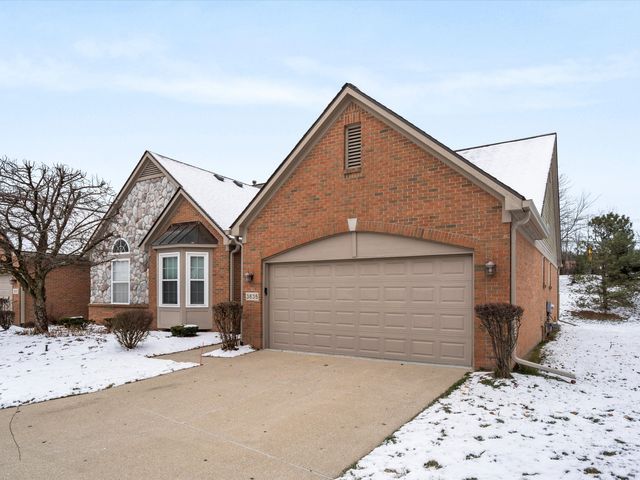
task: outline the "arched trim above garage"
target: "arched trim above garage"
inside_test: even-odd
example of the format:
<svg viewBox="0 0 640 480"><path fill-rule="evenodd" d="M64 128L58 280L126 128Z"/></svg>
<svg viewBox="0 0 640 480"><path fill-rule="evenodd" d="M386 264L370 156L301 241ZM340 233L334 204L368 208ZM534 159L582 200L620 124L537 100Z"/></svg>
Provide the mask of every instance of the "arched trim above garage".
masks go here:
<svg viewBox="0 0 640 480"><path fill-rule="evenodd" d="M366 232L351 232L336 235L317 240L288 250L266 259L266 263L279 263L376 258L386 258L420 256L466 254L472 253L471 249L429 241L395 235Z"/></svg>

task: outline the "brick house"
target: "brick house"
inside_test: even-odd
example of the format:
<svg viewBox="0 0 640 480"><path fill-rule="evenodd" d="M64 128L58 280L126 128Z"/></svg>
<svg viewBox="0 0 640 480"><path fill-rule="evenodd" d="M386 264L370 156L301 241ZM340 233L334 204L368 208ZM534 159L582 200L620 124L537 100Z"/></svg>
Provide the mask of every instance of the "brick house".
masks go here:
<svg viewBox="0 0 640 480"><path fill-rule="evenodd" d="M45 285L47 294L46 304L48 313L55 318L59 318L71 316L82 316L87 318L89 298L89 264L78 264L58 268L50 272L46 279ZM14 324L19 325L35 321L33 299L18 283L11 275L0 273L0 297L10 299L10 308L15 313Z"/></svg>
<svg viewBox="0 0 640 480"><path fill-rule="evenodd" d="M102 245L100 249L93 253L90 280L89 318L99 322L124 310L141 309L152 311L154 319L153 328L167 328L179 324L196 324L202 329L212 329L212 304L240 297L240 246L227 232L233 221L259 190L254 186L147 151L143 155L114 201L112 208L118 209L112 222L99 228L110 228L114 234L113 241Z"/></svg>
<svg viewBox="0 0 640 480"><path fill-rule="evenodd" d="M516 353L524 356L544 337L549 304L558 305L559 220L556 134L552 134L454 151L350 84L345 85L232 225L231 234L241 240L244 302L243 340L257 347L481 367L492 366L490 341L473 313L474 305L489 302L511 302L521 305L525 311Z"/></svg>

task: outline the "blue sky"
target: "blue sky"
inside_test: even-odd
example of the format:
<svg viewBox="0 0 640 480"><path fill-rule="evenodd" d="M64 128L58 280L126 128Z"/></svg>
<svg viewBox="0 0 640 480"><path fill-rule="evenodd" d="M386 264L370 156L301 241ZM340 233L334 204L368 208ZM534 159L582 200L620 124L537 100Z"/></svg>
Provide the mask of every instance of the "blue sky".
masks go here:
<svg viewBox="0 0 640 480"><path fill-rule="evenodd" d="M106 178L118 189L146 148L245 181L266 179L347 80L454 149L550 132L558 132L560 171L571 175L575 191L586 190L600 196L595 211L613 209L631 216L637 229L640 225L640 163L638 153L640 124L640 2L432 3L339 2L236 3L37 3L3 3L0 14L0 155L46 162L64 162Z"/></svg>

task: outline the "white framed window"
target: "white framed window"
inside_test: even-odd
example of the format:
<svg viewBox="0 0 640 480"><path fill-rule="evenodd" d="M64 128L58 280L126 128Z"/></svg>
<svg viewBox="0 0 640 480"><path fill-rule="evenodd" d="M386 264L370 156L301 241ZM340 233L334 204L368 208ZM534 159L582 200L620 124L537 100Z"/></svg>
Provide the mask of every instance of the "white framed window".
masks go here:
<svg viewBox="0 0 640 480"><path fill-rule="evenodd" d="M111 304L130 304L130 263L129 259L123 259L121 260L113 260L111 263Z"/></svg>
<svg viewBox="0 0 640 480"><path fill-rule="evenodd" d="M159 290L160 306L175 307L180 306L180 262L178 253L170 253L166 254L159 254L159 260L158 264L159 272Z"/></svg>
<svg viewBox="0 0 640 480"><path fill-rule="evenodd" d="M128 242L123 238L118 238L114 243L112 249L112 253L117 254L125 254L130 252L130 250Z"/></svg>
<svg viewBox="0 0 640 480"><path fill-rule="evenodd" d="M187 306L192 307L208 307L208 290L209 286L208 275L208 252L187 252L186 257L187 266L186 270L186 288Z"/></svg>

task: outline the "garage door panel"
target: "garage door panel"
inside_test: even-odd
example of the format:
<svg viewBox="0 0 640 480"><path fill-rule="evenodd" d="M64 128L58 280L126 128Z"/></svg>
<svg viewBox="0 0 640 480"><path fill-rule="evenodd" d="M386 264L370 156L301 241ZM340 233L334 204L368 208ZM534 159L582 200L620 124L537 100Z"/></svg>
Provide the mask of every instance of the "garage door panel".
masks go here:
<svg viewBox="0 0 640 480"><path fill-rule="evenodd" d="M410 313L411 327L414 331L418 333L422 333L430 335L434 334L438 325L437 315L434 313L429 314L425 313Z"/></svg>
<svg viewBox="0 0 640 480"><path fill-rule="evenodd" d="M333 316L331 311L322 311L315 310L313 313L313 323L321 325L330 325L332 320Z"/></svg>
<svg viewBox="0 0 640 480"><path fill-rule="evenodd" d="M359 324L360 328L369 326L370 327L377 327L381 325L381 318L382 314L379 312L364 312L360 311L359 314Z"/></svg>
<svg viewBox="0 0 640 480"><path fill-rule="evenodd" d="M448 360L452 362L457 362L464 363L468 356L469 356L467 346L465 343L457 342L442 341L440 344L440 357L445 360Z"/></svg>
<svg viewBox="0 0 640 480"><path fill-rule="evenodd" d="M421 304L428 303L434 303L436 300L436 287L421 286L416 287L410 287L410 300L413 302L420 302Z"/></svg>
<svg viewBox="0 0 640 480"><path fill-rule="evenodd" d="M397 259L323 262L303 264L275 264L270 266L269 328L269 346L275 348L449 364L472 365L472 300L473 302L471 256L448 256Z"/></svg>
<svg viewBox="0 0 640 480"><path fill-rule="evenodd" d="M383 263L383 271L384 275L389 276L406 276L408 264L404 261L397 261L395 262L387 261Z"/></svg>
<svg viewBox="0 0 640 480"><path fill-rule="evenodd" d="M358 264L358 273L360 277L368 277L372 276L376 277L380 275L381 269L381 265L378 263L369 262L367 263L363 262Z"/></svg>
<svg viewBox="0 0 640 480"><path fill-rule="evenodd" d="M439 316L440 324L440 333L447 335L456 334L460 334L465 335L469 333L469 326L466 317L463 313L457 314L444 314L444 313Z"/></svg>
<svg viewBox="0 0 640 480"><path fill-rule="evenodd" d="M372 356L376 356L382 352L380 347L381 343L381 339L377 337L362 336L358 338L358 348L359 352L367 354L375 354Z"/></svg>
<svg viewBox="0 0 640 480"><path fill-rule="evenodd" d="M434 262L412 262L410 270L412 275L424 277L429 276L434 276L435 270L434 266L435 266Z"/></svg>
<svg viewBox="0 0 640 480"><path fill-rule="evenodd" d="M433 362L436 358L436 351L437 349L436 342L432 340L411 340L410 344L412 356L419 359L422 359L422 361L426 361Z"/></svg>

